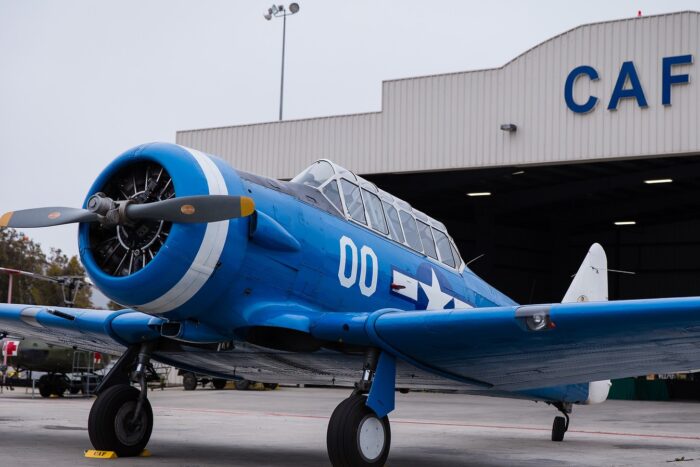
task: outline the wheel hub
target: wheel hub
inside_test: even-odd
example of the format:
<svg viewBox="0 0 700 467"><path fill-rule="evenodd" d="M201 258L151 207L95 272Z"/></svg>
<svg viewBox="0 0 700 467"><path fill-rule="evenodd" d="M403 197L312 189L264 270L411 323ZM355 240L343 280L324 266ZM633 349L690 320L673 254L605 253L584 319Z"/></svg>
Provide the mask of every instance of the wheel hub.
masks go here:
<svg viewBox="0 0 700 467"><path fill-rule="evenodd" d="M120 407L114 419L115 427L115 433L120 442L125 445L132 446L139 443L142 439L144 435L146 426L146 416L143 412L135 423L132 421L137 403L134 401L129 401Z"/></svg>
<svg viewBox="0 0 700 467"><path fill-rule="evenodd" d="M385 442L385 431L382 423L375 415L366 415L359 424L358 431L358 445L360 453L366 461L371 462L380 457L383 451Z"/></svg>

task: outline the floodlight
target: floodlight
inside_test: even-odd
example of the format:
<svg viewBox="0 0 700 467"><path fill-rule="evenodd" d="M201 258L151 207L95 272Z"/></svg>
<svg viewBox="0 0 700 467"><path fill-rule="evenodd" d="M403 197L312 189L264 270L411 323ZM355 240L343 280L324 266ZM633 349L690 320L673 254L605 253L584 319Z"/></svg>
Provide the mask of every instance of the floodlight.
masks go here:
<svg viewBox="0 0 700 467"><path fill-rule="evenodd" d="M269 21L270 19L271 21L272 16L270 14L266 14L265 13L264 18Z"/></svg>
<svg viewBox="0 0 700 467"><path fill-rule="evenodd" d="M292 3L289 5L289 9L292 14L294 14L298 12L300 7L298 3Z"/></svg>

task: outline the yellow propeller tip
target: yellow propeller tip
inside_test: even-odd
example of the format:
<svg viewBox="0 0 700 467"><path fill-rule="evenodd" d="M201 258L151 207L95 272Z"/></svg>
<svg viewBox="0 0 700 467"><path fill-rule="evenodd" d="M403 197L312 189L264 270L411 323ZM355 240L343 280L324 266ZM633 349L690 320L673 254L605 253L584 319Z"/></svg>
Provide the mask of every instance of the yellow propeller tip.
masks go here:
<svg viewBox="0 0 700 467"><path fill-rule="evenodd" d="M15 212L7 212L0 217L0 227L7 227L14 213Z"/></svg>
<svg viewBox="0 0 700 467"><path fill-rule="evenodd" d="M241 209L241 216L244 217L251 215L255 209L255 204L252 198L248 197L242 196L240 201Z"/></svg>

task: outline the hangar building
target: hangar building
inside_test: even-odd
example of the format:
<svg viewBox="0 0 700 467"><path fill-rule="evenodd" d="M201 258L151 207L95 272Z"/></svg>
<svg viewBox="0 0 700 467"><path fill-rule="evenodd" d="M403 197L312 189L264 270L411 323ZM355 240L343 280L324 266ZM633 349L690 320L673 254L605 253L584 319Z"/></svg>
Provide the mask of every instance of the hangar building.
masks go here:
<svg viewBox="0 0 700 467"><path fill-rule="evenodd" d="M610 299L616 299L700 294L700 69L695 62L700 55L700 13L688 11L583 25L545 41L498 68L385 81L382 90L382 110L378 112L177 132L178 143L221 156L238 169L290 180L316 159L327 158L361 175L446 224L466 261L484 254L469 267L520 303L559 301L591 242L598 241L608 250L609 268L635 272L610 274ZM467 196L481 191L491 195Z"/></svg>

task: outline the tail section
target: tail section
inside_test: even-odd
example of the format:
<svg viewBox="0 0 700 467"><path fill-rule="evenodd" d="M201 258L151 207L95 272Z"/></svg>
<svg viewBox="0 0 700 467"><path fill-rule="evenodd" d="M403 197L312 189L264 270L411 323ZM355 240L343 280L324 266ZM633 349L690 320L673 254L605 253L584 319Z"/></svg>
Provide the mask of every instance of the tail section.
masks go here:
<svg viewBox="0 0 700 467"><path fill-rule="evenodd" d="M605 252L600 244L594 243L590 248L584 260L574 278L561 303L597 301L608 301L607 259Z"/></svg>
<svg viewBox="0 0 700 467"><path fill-rule="evenodd" d="M600 244L594 243L590 248L584 260L575 276L561 303L608 301L608 279L607 260L605 252ZM588 398L585 404L594 404L604 402L607 398L611 384L610 380L589 382Z"/></svg>

